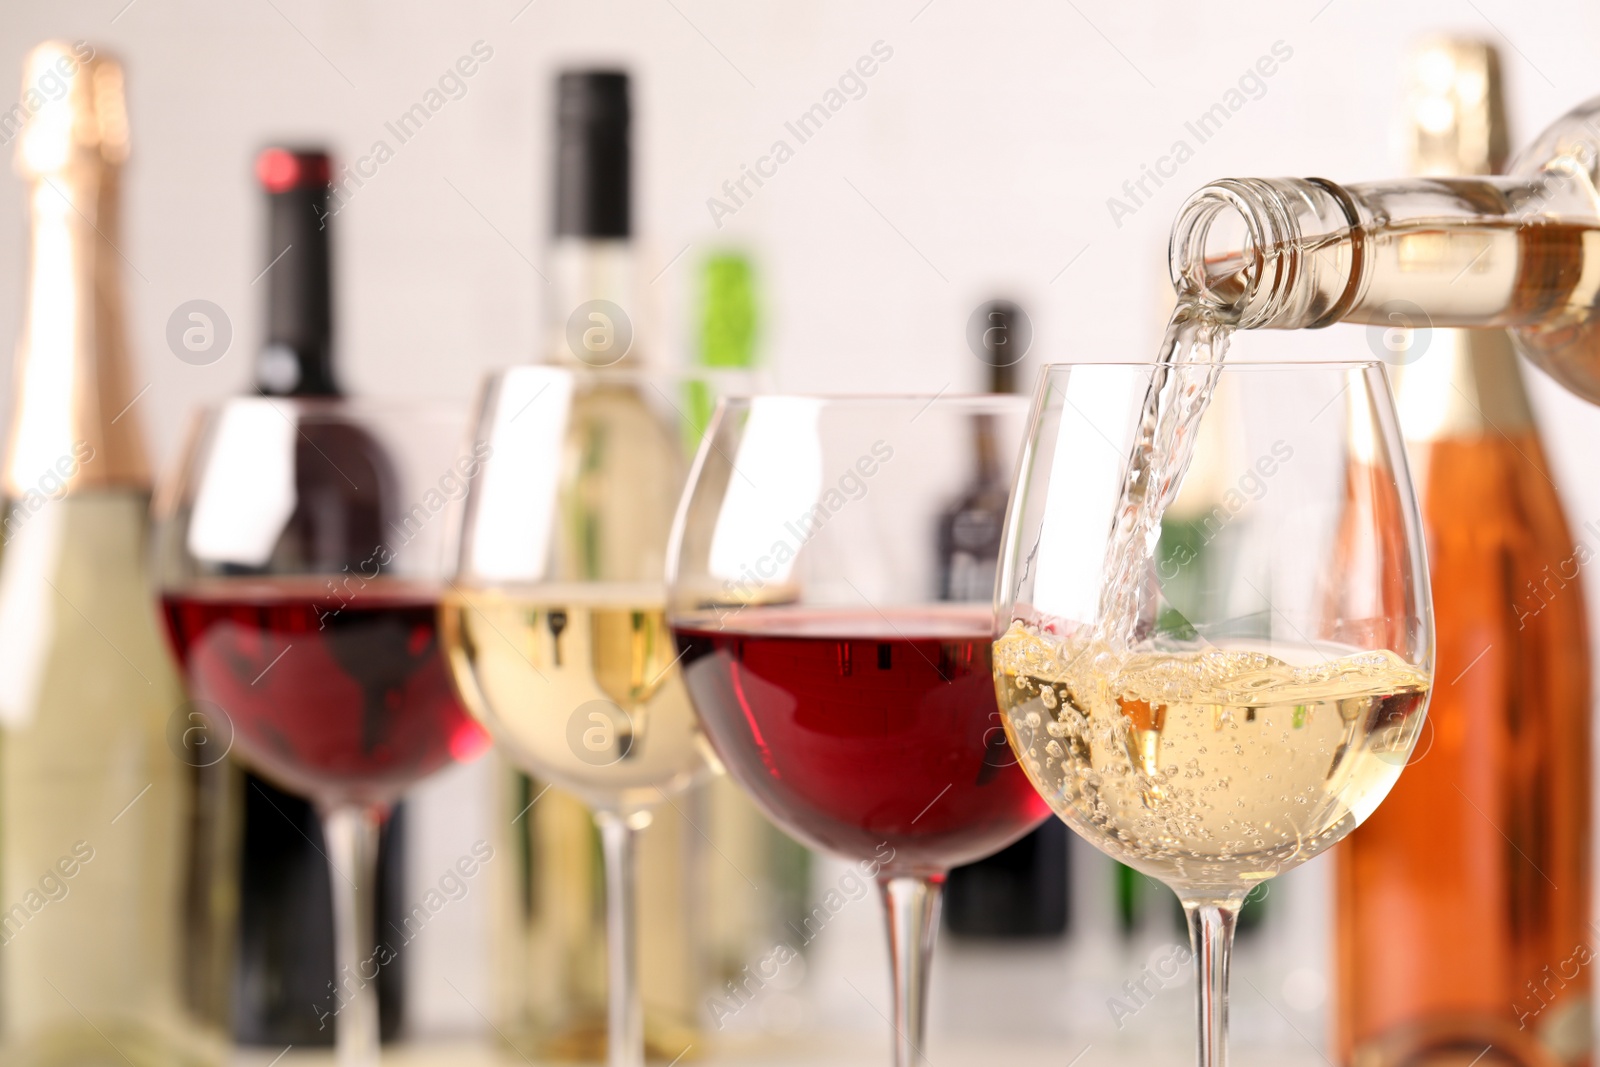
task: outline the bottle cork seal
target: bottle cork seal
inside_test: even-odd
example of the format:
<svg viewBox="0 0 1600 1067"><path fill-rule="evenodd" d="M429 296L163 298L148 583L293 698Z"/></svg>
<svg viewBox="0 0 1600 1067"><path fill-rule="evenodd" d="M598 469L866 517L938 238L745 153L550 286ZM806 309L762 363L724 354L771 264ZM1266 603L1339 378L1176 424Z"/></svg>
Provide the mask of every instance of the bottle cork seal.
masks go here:
<svg viewBox="0 0 1600 1067"><path fill-rule="evenodd" d="M1409 70L1407 114L1411 139L1412 171L1424 175L1474 175L1499 173L1509 154L1499 57L1493 46L1482 40L1458 37L1433 37L1422 41L1412 54Z"/></svg>
<svg viewBox="0 0 1600 1067"><path fill-rule="evenodd" d="M128 124L122 65L86 41L49 40L35 47L25 59L23 81L18 103L10 113L0 118L0 124L22 123L16 159L17 171L25 177L40 177L69 169L86 154L97 162L116 165L125 161L128 151Z"/></svg>

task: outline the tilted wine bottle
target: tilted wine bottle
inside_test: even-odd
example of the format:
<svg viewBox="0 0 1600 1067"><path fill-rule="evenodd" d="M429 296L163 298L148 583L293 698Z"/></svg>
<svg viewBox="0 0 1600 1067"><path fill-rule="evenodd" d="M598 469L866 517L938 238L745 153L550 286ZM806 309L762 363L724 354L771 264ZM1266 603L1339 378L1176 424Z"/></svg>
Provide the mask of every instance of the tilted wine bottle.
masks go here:
<svg viewBox="0 0 1600 1067"><path fill-rule="evenodd" d="M1511 341L1502 330L1441 330L1385 334L1399 367L1398 401L1428 538L1439 679L1429 705L1427 735L1383 805L1337 849L1337 1042L1342 1062L1368 1067L1469 1060L1491 1047L1495 1064L1577 1064L1589 1060L1591 983L1586 960L1590 941L1590 664L1575 546L1550 475ZM1424 175L1479 175L1493 173L1504 160L1506 138L1497 54L1483 42L1446 38L1425 42L1412 57L1409 115L1415 172Z"/></svg>
<svg viewBox="0 0 1600 1067"><path fill-rule="evenodd" d="M335 984L331 893L320 820L310 803L245 770L242 785L245 802L234 1035L241 1043L279 1047L332 1045L334 1029L321 1018ZM268 147L257 156L254 174L266 198L267 222L261 282L265 287L265 337L254 363L255 390L263 396L334 399L342 395L335 368L330 209L331 156L323 149ZM289 522L296 534L280 541L280 551L294 552L330 574L361 562L383 538L377 507L320 461L296 465L302 478L327 480L327 484L297 484L299 506ZM398 805L385 827L380 846L378 929L403 912L404 808ZM318 450L340 469L354 474L382 460L375 445L349 426L324 424L302 431L303 448ZM377 976L382 1035L387 1041L398 1033L402 1018L405 957L401 952Z"/></svg>
<svg viewBox="0 0 1600 1067"><path fill-rule="evenodd" d="M1389 327L1490 327L1508 331L1520 351L1573 393L1600 404L1600 103L1600 96L1570 110L1519 154L1506 176L1419 177L1343 185L1319 178L1225 179L1203 186L1181 207L1169 244L1171 276L1183 299L1232 329L1314 329L1341 321Z"/></svg>
<svg viewBox="0 0 1600 1067"><path fill-rule="evenodd" d="M122 67L88 44L51 41L33 49L26 61L22 96L33 113L18 141L17 168L26 181L30 224L25 320L17 350L14 405L4 469L4 548L0 563L0 1062L37 1067L211 1065L223 1062L238 799L210 751L203 721L186 706L160 637L145 560L149 478L137 404L145 389L130 361L121 278L138 254L123 246L119 222L120 174L130 149Z"/></svg>

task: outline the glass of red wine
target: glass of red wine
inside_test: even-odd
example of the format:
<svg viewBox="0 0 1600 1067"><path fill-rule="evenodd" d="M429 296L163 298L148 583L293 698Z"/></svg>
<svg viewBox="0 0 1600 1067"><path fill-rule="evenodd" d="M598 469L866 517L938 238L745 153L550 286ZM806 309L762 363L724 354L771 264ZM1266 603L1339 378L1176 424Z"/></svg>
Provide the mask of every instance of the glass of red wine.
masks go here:
<svg viewBox="0 0 1600 1067"><path fill-rule="evenodd" d="M332 882L339 986L331 1006L340 1067L370 1067L378 1062L377 970L393 958L374 930L377 843L380 828L395 801L413 783L455 761L470 760L486 748L488 738L458 703L436 633L451 502L463 496L484 458L464 446L465 413L433 405L241 397L203 412L174 476L163 486L157 504L157 572L167 630L207 739L236 754L264 777L313 801L322 817Z"/></svg>
<svg viewBox="0 0 1600 1067"><path fill-rule="evenodd" d="M892 965L895 1064L910 1067L922 1057L927 984L942 885L948 869L998 851L1038 825L1049 812L1009 749L999 714L990 666L995 622L989 589L950 580L947 517L983 476L1009 480L995 458L1015 456L1024 430L1027 401L1006 396L856 398L766 396L721 401L706 435L675 523L669 558L669 620L682 654L682 673L705 733L729 773L780 827L811 846L870 865L887 909Z"/></svg>

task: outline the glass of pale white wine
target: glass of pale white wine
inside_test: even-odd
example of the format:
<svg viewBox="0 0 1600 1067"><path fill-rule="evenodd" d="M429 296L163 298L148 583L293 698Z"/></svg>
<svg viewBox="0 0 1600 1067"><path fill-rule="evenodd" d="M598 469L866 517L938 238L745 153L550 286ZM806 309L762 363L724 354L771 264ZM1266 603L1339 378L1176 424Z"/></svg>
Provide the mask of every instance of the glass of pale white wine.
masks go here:
<svg viewBox="0 0 1600 1067"><path fill-rule="evenodd" d="M482 467L467 484L460 519L455 572L441 606L441 637L462 699L514 766L585 801L598 824L606 867L608 1004L607 1047L611 1067L638 1067L644 1063L644 1028L637 976L633 867L638 835L650 825L653 810L709 772L708 754L679 672L678 655L666 622L665 556L670 528L711 397L731 383L723 379L690 375L554 366L524 366L494 374L483 391L472 449Z"/></svg>
<svg viewBox="0 0 1600 1067"><path fill-rule="evenodd" d="M1370 816L1406 766L1422 724L1433 675L1432 610L1419 516L1386 373L1381 363L1192 363L1052 365L1042 376L1012 495L997 587L998 625L993 667L1005 728L1025 772L1061 819L1099 850L1174 889L1188 916L1199 985L1199 1061L1203 1067L1225 1064L1228 962L1237 911L1253 887L1324 852Z"/></svg>

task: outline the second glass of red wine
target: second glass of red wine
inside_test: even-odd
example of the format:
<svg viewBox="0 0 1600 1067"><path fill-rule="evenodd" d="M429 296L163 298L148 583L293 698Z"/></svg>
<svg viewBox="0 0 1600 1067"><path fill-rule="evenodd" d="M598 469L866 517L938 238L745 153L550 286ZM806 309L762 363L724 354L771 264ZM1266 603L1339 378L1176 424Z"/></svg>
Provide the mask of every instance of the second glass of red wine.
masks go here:
<svg viewBox="0 0 1600 1067"><path fill-rule="evenodd" d="M1004 848L1038 824L1048 812L1011 753L1001 725L990 666L994 618L989 591L967 590L954 597L941 580L940 521L971 483L983 460L976 443L984 436L1010 461L1023 433L1028 404L1015 397L769 398L723 400L708 430L676 521L670 553L669 620L682 654L682 674L706 734L727 770L775 823L805 843L874 869L887 912L893 983L893 1040L897 1067L922 1062L929 967L945 872Z"/></svg>
<svg viewBox="0 0 1600 1067"><path fill-rule="evenodd" d="M191 698L213 738L274 784L312 800L323 820L333 892L338 979L325 1004L307 1006L335 1028L339 1067L371 1067L378 1062L377 975L395 956L374 928L377 835L393 804L411 784L455 761L470 759L484 750L488 738L458 704L436 633L450 500L461 497L483 459L464 446L465 413L428 405L260 397L229 400L202 415L175 474L157 499L157 570L166 622Z"/></svg>

